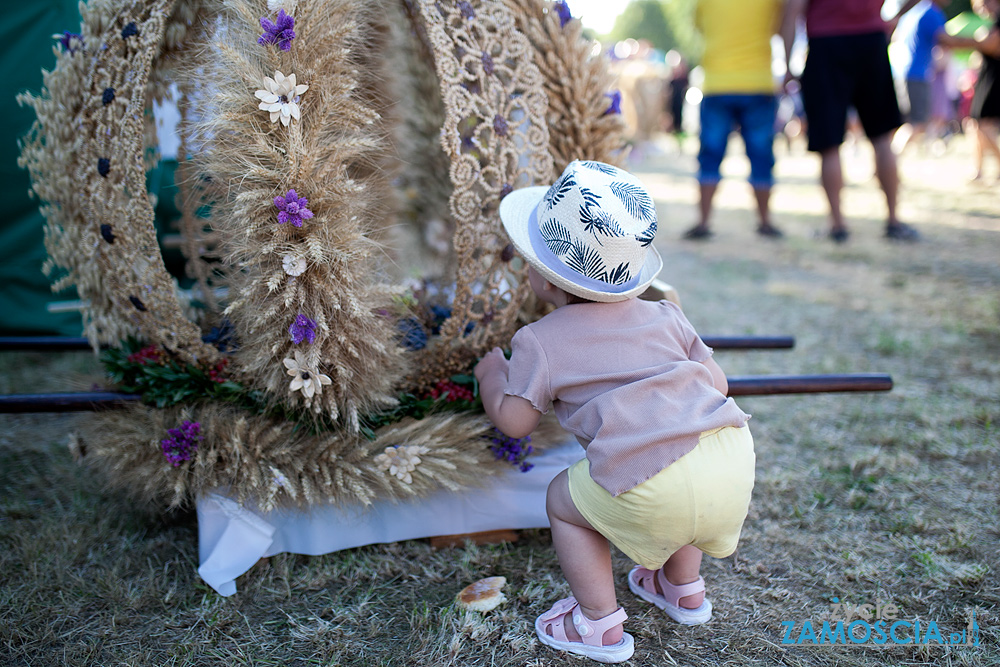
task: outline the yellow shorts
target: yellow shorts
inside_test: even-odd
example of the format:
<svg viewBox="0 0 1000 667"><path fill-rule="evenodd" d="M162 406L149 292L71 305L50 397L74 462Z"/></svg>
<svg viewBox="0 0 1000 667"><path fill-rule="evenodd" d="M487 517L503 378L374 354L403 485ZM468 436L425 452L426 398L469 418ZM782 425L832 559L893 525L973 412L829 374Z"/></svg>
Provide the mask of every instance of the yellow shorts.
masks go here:
<svg viewBox="0 0 1000 667"><path fill-rule="evenodd" d="M654 570L661 567L679 547L692 544L710 556L721 558L731 555L735 550L748 508L754 482L755 456L749 427L740 428L727 427L702 433L697 447L645 482L616 497L592 480L589 473L589 461L585 458L570 467L568 473L569 489L574 505L593 527L639 565Z"/></svg>

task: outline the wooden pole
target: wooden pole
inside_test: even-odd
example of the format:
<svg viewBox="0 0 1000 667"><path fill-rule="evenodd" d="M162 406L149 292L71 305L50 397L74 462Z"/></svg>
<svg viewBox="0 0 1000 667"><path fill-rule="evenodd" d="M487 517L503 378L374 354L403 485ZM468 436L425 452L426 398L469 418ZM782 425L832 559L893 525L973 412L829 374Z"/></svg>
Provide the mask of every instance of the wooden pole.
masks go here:
<svg viewBox="0 0 1000 667"><path fill-rule="evenodd" d="M87 339L82 337L40 337L0 337L0 351L91 351L93 348ZM771 349L789 349L794 347L794 336L771 336L767 337L745 336L703 336L702 340L710 347L720 350Z"/></svg>
<svg viewBox="0 0 1000 667"><path fill-rule="evenodd" d="M80 392L76 393L0 395L0 413L52 413L98 411L118 408L141 400L141 395L115 392Z"/></svg>
<svg viewBox="0 0 1000 667"><path fill-rule="evenodd" d="M728 379L730 396L772 395L843 392L874 392L891 390L893 383L889 374L860 374L781 376L775 375L753 376L733 376ZM91 411L113 409L141 400L139 395L115 392L85 392L81 393L0 395L0 413L34 413Z"/></svg>
<svg viewBox="0 0 1000 667"><path fill-rule="evenodd" d="M735 376L728 378L730 396L738 396L813 393L890 391L893 386L892 377L886 374L868 373L850 374L783 376L775 375L753 376Z"/></svg>

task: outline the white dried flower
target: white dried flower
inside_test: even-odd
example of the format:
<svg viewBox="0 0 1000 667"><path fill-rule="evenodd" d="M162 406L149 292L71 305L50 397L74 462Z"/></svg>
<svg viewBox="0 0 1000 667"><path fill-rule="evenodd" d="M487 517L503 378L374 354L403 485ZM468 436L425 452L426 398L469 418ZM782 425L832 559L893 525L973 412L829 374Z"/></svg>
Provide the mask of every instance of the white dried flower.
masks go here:
<svg viewBox="0 0 1000 667"><path fill-rule="evenodd" d="M306 398L311 400L313 396L321 394L323 385L331 385L331 379L327 376L318 372L317 368L309 364L302 352L295 350L293 358L282 359L288 374L293 377L289 387L290 394L300 390Z"/></svg>
<svg viewBox="0 0 1000 667"><path fill-rule="evenodd" d="M255 90L255 96L261 100L259 108L270 113L270 119L272 123L280 120L283 126L288 126L292 118L300 120L301 116L298 103L302 94L308 90L309 86L305 84L296 84L296 78L294 72L286 77L282 72L276 70L274 78L264 76L264 89Z"/></svg>
<svg viewBox="0 0 1000 667"><path fill-rule="evenodd" d="M412 484L412 473L421 461L420 454L425 454L430 450L426 446L410 445L386 447L383 453L375 457L375 461L381 470L385 470L407 484Z"/></svg>
<svg viewBox="0 0 1000 667"><path fill-rule="evenodd" d="M287 275L296 277L305 272L307 265L305 258L294 254L287 254L283 256L282 263L284 271Z"/></svg>

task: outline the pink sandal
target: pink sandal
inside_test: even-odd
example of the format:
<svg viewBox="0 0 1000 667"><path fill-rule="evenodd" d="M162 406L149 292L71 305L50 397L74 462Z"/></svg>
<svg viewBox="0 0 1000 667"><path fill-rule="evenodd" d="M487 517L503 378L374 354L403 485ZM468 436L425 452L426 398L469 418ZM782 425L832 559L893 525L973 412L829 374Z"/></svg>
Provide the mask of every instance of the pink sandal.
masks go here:
<svg viewBox="0 0 1000 667"><path fill-rule="evenodd" d="M622 639L615 644L607 646L602 645L604 633L627 619L626 613L620 607L613 613L599 620L590 620L583 615L574 596L554 603L551 609L538 617L535 622L536 633L541 642L555 649L585 656L603 663L615 663L627 660L634 654L634 640L630 634L624 633ZM575 628L583 641L570 641L567 636L565 624L567 617L571 618ZM547 633L546 629L550 630L551 634Z"/></svg>
<svg viewBox="0 0 1000 667"><path fill-rule="evenodd" d="M629 572L628 581L630 590L640 598L657 606L675 621L683 625L697 625L709 621L712 616L712 606L707 597L698 608L692 609L679 606L679 599L705 591L705 581L701 576L694 582L676 586L667 581L662 569L652 571L637 565ZM657 593L655 581L659 583L662 594Z"/></svg>

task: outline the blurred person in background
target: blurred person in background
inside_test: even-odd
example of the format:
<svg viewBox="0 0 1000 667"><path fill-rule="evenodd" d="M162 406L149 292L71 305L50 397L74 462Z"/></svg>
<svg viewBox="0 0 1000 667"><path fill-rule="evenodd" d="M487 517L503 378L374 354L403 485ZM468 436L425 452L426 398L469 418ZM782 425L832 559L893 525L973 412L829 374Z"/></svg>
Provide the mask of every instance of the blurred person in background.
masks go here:
<svg viewBox="0 0 1000 667"><path fill-rule="evenodd" d="M673 135L678 144L678 148L682 153L685 134L683 123L683 115L686 96L690 85L689 70L688 64L682 55L676 51L670 51L666 57L667 66L671 68L670 77L668 84L668 111L670 118L670 125L669 130Z"/></svg>
<svg viewBox="0 0 1000 667"><path fill-rule="evenodd" d="M902 124L888 57L888 37L901 15L917 4L917 0L907 0L888 24L881 16L883 0L788 0L781 32L784 41L787 72L785 79L786 89L796 78L791 69L791 53L799 20L804 17L809 50L800 82L808 125L808 149L821 155L821 182L830 205L830 221L829 238L839 244L848 240L849 232L841 212L841 195L843 177L840 154L848 118L848 107L854 106L864 130L874 149L876 173L885 196L888 210L885 235L889 239L913 241L919 238L917 231L897 218L896 210L899 181L895 154L890 146L893 133Z"/></svg>
<svg viewBox="0 0 1000 667"><path fill-rule="evenodd" d="M757 233L764 237L779 238L783 233L772 224L769 203L773 181L774 154L773 147L777 104L771 66L771 37L779 32L785 0L698 0L694 22L704 38L702 102L698 177L700 201L698 223L683 234L686 239L704 240L712 235L709 225L714 196L721 178L720 167L726 152L729 136L736 126L740 130L750 164L750 182L757 205L758 219Z"/></svg>
<svg viewBox="0 0 1000 667"><path fill-rule="evenodd" d="M905 38L910 57L905 79L909 109L908 122L897 131L893 141L897 154L919 138L935 139L937 128L934 117L934 107L935 51L941 49L965 48L980 49L980 44L974 39L950 35L945 31L946 16L944 12L949 0L930 0L919 4L917 19Z"/></svg>
<svg viewBox="0 0 1000 667"><path fill-rule="evenodd" d="M984 155L987 151L995 157L1000 165L1000 149L997 142L997 130L1000 123L1000 88L996 82L1000 72L1000 33L997 23L1000 12L1000 2L996 0L973 0L972 5L974 11L991 22L987 33L981 37L981 64L975 79L967 124L967 128L973 140L973 147L976 172L973 181L982 179Z"/></svg>

